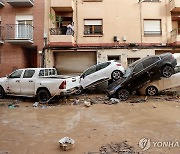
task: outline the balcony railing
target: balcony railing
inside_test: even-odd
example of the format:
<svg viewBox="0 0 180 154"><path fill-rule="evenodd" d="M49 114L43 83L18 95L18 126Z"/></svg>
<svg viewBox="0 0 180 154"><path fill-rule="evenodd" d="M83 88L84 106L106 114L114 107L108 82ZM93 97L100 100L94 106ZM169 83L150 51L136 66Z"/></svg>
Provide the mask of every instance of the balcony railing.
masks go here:
<svg viewBox="0 0 180 154"><path fill-rule="evenodd" d="M0 7L4 7L5 3L4 0L0 0Z"/></svg>
<svg viewBox="0 0 180 154"><path fill-rule="evenodd" d="M176 29L175 29L171 31L171 36L173 36L180 35L180 28Z"/></svg>
<svg viewBox="0 0 180 154"><path fill-rule="evenodd" d="M68 32L67 29L68 28L50 28L50 35L72 35L73 37L74 33L73 31Z"/></svg>
<svg viewBox="0 0 180 154"><path fill-rule="evenodd" d="M0 44L3 44L4 43L3 38L4 40L3 35L4 27L2 26L0 26Z"/></svg>
<svg viewBox="0 0 180 154"><path fill-rule="evenodd" d="M171 31L171 41L172 43L176 42L180 42L180 28L176 29L175 29Z"/></svg>
<svg viewBox="0 0 180 154"><path fill-rule="evenodd" d="M16 7L32 7L34 4L34 0L7 0L7 4L8 3L13 6Z"/></svg>
<svg viewBox="0 0 180 154"><path fill-rule="evenodd" d="M67 31L67 28L50 28L50 42L54 42L59 43L66 45L73 45L74 43L74 32L72 31Z"/></svg>
<svg viewBox="0 0 180 154"><path fill-rule="evenodd" d="M7 24L6 38L7 42L9 39L9 41L13 43L13 42L17 42L17 41L19 42L20 40L24 42L25 43L32 42L33 40L33 27L32 25L18 24L9 24L8 26Z"/></svg>

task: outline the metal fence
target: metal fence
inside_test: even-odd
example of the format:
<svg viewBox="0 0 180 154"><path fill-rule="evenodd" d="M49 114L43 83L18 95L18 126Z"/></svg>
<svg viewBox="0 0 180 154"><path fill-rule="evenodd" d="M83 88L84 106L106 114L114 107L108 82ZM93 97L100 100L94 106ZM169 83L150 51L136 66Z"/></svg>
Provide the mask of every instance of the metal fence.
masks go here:
<svg viewBox="0 0 180 154"><path fill-rule="evenodd" d="M8 24L7 27L6 34L6 38L9 39L28 39L33 40L33 27L32 25L20 24Z"/></svg>
<svg viewBox="0 0 180 154"><path fill-rule="evenodd" d="M0 40L3 40L3 33L4 27L2 26L0 26Z"/></svg>
<svg viewBox="0 0 180 154"><path fill-rule="evenodd" d="M171 31L171 36L173 36L180 35L180 28L178 28Z"/></svg>
<svg viewBox="0 0 180 154"><path fill-rule="evenodd" d="M50 28L50 35L72 35L73 36L74 35L74 31L71 31L71 33L67 33L67 28Z"/></svg>

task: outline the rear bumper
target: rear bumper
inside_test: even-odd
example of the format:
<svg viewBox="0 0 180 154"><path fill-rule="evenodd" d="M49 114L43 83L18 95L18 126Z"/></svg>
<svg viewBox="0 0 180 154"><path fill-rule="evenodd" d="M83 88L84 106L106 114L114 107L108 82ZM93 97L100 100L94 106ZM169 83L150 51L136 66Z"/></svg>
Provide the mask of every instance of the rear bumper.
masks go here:
<svg viewBox="0 0 180 154"><path fill-rule="evenodd" d="M80 87L76 87L69 89L65 90L67 89L61 91L60 94L60 96L65 96L74 94Z"/></svg>

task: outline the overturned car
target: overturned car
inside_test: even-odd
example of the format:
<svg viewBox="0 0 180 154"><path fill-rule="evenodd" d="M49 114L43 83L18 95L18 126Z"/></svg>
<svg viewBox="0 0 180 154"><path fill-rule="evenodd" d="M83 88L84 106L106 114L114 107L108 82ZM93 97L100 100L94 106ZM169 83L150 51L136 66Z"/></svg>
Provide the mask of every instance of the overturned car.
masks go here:
<svg viewBox="0 0 180 154"><path fill-rule="evenodd" d="M149 81L159 80L162 76L163 77L169 78L174 72L174 67L176 66L177 62L176 60L171 53L165 53L165 54L149 56L146 57L136 61L129 66L126 70L125 73L122 78L109 85L107 89L107 95L110 97L116 97L123 101L127 100L129 96L130 93L139 89Z"/></svg>

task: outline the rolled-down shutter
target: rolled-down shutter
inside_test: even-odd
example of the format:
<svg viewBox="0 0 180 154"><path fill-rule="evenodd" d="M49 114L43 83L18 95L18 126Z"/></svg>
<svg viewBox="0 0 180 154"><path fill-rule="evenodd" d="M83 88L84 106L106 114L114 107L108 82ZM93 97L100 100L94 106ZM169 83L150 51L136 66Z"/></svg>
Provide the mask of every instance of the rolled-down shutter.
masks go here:
<svg viewBox="0 0 180 154"><path fill-rule="evenodd" d="M151 34L157 35L161 35L162 31L161 33L161 20L144 20L144 34L147 35L153 35Z"/></svg>
<svg viewBox="0 0 180 154"><path fill-rule="evenodd" d="M102 25L102 20L84 20L86 26L87 25Z"/></svg>
<svg viewBox="0 0 180 154"><path fill-rule="evenodd" d="M68 51L69 52L64 52L60 51L62 52L55 52L54 54L55 62L55 66L57 69L59 74L81 74L84 70L93 65L96 64L96 52L87 52L89 51L81 52L74 52Z"/></svg>

